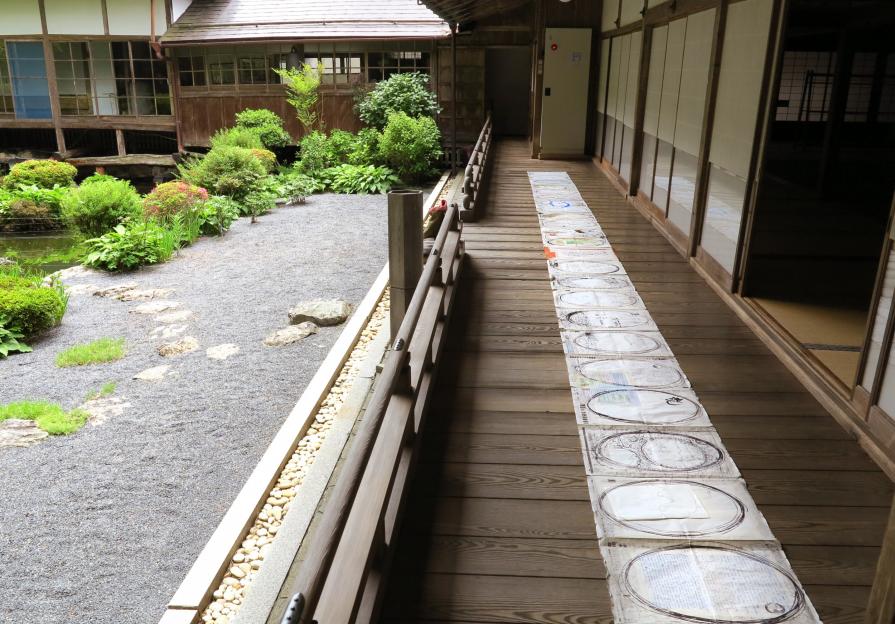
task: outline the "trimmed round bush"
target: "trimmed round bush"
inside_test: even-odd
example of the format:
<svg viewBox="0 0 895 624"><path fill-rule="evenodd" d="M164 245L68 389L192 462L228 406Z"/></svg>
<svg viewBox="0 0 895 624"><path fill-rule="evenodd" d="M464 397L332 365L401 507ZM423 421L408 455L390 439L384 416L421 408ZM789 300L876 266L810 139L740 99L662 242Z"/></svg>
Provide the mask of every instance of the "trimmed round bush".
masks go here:
<svg viewBox="0 0 895 624"><path fill-rule="evenodd" d="M251 151L262 164L267 172L272 172L275 168L277 164L277 159L274 153L266 149L252 149Z"/></svg>
<svg viewBox="0 0 895 624"><path fill-rule="evenodd" d="M229 146L250 149L263 149L264 146L260 138L254 129L239 127L219 130L210 140L212 149Z"/></svg>
<svg viewBox="0 0 895 624"><path fill-rule="evenodd" d="M267 175L264 166L251 150L238 147L225 146L213 149L201 159L194 159L180 166L179 168L182 179L194 185L202 187L217 195L225 195L239 201L251 192L259 181Z"/></svg>
<svg viewBox="0 0 895 624"><path fill-rule="evenodd" d="M166 219L178 214L182 214L195 210L208 199L208 194L205 189L188 183L184 181L173 181L157 185L143 200L143 212L145 216L160 219Z"/></svg>
<svg viewBox="0 0 895 624"><path fill-rule="evenodd" d="M7 319L7 326L18 329L29 339L59 324L65 312L66 303L63 297L56 289L40 286L25 278L14 278L14 282L0 280L0 317Z"/></svg>
<svg viewBox="0 0 895 624"><path fill-rule="evenodd" d="M259 138L266 149L282 148L292 143L292 138L284 128L284 121L275 113L267 109L246 109L236 115L236 127L251 129Z"/></svg>
<svg viewBox="0 0 895 624"><path fill-rule="evenodd" d="M66 187L72 185L77 172L75 167L67 163L51 160L28 160L11 166L10 172L3 180L4 186L9 189L15 189L22 185L28 186L35 185L41 188L51 189L55 186Z"/></svg>
<svg viewBox="0 0 895 624"><path fill-rule="evenodd" d="M83 186L67 194L62 200L62 214L65 221L87 236L100 236L126 220L140 215L142 209L140 196L128 181L114 179L112 180L102 180Z"/></svg>
<svg viewBox="0 0 895 624"><path fill-rule="evenodd" d="M402 112L413 118L422 116L434 118L440 111L436 96L429 88L429 76L419 72L394 74L386 80L379 83L358 102L356 110L361 120L373 128L382 129L388 123L389 113Z"/></svg>
<svg viewBox="0 0 895 624"><path fill-rule="evenodd" d="M58 223L52 207L47 204L38 203L30 199L21 198L10 202L6 220L12 231L27 232L38 230L50 230L56 228Z"/></svg>
<svg viewBox="0 0 895 624"><path fill-rule="evenodd" d="M413 118L404 113L390 113L388 123L383 132L379 147L381 156L405 183L414 183L429 177L433 172L433 165L441 155L440 132L434 119L426 117Z"/></svg>

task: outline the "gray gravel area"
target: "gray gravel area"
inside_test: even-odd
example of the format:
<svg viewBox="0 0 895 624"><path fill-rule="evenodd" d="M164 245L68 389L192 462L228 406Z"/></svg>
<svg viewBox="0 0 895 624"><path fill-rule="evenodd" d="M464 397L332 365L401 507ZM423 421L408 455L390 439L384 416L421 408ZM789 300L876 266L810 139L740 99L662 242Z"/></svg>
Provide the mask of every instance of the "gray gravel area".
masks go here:
<svg viewBox="0 0 895 624"><path fill-rule="evenodd" d="M382 196L319 196L312 197L305 205L278 209L252 225L242 218L224 239L204 238L167 263L123 275L89 274L69 281L106 287L136 281L141 288L175 288L169 299L196 313L183 336L193 336L201 343L199 351L166 359L155 352L163 340L150 337L155 317L128 313L139 304L81 294L72 297L64 323L34 346L36 351L0 361L0 402L44 398L73 409L90 392L113 380L117 385L115 396L131 404L123 414L69 436L53 437L31 447L0 450L0 622L28 623L155 624L170 598L340 332L342 327L321 328L319 333L293 345L276 348L263 345L264 336L288 324L287 309L298 302L318 298L343 298L357 305L386 261L386 198ZM126 337L127 357L115 363L64 369L54 367L55 354L66 347L103 337ZM131 379L136 373L161 364L172 364L172 375L156 383ZM224 361L206 359L205 348L223 343L237 343L242 351Z"/></svg>

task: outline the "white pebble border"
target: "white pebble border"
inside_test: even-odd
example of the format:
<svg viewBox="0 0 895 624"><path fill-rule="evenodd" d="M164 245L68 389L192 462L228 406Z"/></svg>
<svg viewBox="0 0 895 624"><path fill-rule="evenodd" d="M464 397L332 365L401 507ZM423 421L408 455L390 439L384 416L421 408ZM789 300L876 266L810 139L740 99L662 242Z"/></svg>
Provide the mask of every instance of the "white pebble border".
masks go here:
<svg viewBox="0 0 895 624"><path fill-rule="evenodd" d="M291 503L327 437L333 419L341 408L367 355L369 346L387 323L389 308L389 298L387 288L384 294L329 393L317 411L314 424L309 428L281 473L278 480L237 552L233 556L227 573L213 594L213 600L202 613L201 621L210 624L228 624L244 601L247 589L258 573L290 508Z"/></svg>

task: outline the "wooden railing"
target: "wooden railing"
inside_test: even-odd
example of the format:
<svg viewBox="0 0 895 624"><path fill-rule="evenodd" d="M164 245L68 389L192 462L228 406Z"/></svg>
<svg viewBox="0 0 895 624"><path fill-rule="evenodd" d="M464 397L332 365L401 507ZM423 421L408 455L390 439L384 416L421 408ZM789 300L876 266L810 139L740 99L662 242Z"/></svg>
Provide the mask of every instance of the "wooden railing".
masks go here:
<svg viewBox="0 0 895 624"><path fill-rule="evenodd" d="M458 203L452 203L449 207L399 328L384 360L381 373L318 526L312 533L312 541L291 591L293 597L281 621L285 624L309 623L342 624L371 621L375 618L387 576L418 444L418 435L423 425L456 293L456 282L464 256Z"/></svg>
<svg viewBox="0 0 895 624"><path fill-rule="evenodd" d="M462 208L460 214L462 221L473 221L479 217L481 203L480 193L484 186L492 143L492 124L491 115L489 112L464 172L464 179L462 189Z"/></svg>

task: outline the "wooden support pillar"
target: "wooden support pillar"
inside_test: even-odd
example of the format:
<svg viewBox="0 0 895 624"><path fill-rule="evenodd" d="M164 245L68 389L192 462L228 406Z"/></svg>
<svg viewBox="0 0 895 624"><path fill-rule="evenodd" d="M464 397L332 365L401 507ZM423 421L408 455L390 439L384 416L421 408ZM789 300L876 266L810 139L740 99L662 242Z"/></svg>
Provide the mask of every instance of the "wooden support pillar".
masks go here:
<svg viewBox="0 0 895 624"><path fill-rule="evenodd" d="M44 0L39 0L38 4L42 29L42 41L51 111L57 144L57 151L61 157L65 158L66 148L64 133L61 124L61 112L58 94L58 88L52 46L48 36L47 20Z"/></svg>
<svg viewBox="0 0 895 624"><path fill-rule="evenodd" d="M423 192L418 190L401 190L388 193L388 231L390 294L390 331L393 340L404 317L422 272L423 254L422 222L423 200Z"/></svg>
<svg viewBox="0 0 895 624"><path fill-rule="evenodd" d="M127 154L126 145L124 134L124 131L120 129L115 129L115 134L117 147L117 151L119 156L124 156Z"/></svg>
<svg viewBox="0 0 895 624"><path fill-rule="evenodd" d="M865 624L892 624L895 620L895 500L892 507L879 558L875 577L867 607L865 619Z"/></svg>
<svg viewBox="0 0 895 624"><path fill-rule="evenodd" d="M531 158L539 158L541 149L541 119L543 88L543 52L546 23L546 8L544 0L536 0L535 9L534 40L532 69L533 75L532 80L533 90L532 97Z"/></svg>
<svg viewBox="0 0 895 624"><path fill-rule="evenodd" d="M456 175L458 168L457 129L457 118L458 114L457 103L457 55L456 40L459 24L455 23L451 29L451 101L451 163L451 175Z"/></svg>

